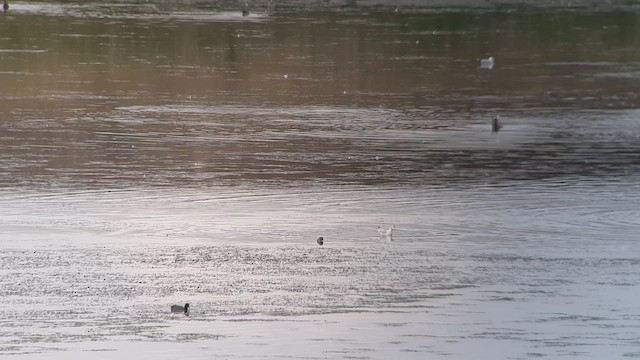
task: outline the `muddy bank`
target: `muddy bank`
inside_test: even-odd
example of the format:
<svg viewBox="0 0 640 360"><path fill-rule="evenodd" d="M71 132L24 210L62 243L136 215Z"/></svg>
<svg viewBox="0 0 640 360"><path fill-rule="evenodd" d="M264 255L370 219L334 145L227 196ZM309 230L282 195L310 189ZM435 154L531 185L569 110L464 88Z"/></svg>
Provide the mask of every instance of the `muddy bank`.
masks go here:
<svg viewBox="0 0 640 360"><path fill-rule="evenodd" d="M603 11L636 10L640 9L640 2L631 0L396 0L283 0L261 0L247 1L230 0L218 2L214 6L230 9L245 6L252 9L278 11L338 10L364 8L388 9L400 11L418 10L423 11L449 9L479 9L496 10L518 8L554 8L579 9ZM209 2L193 1L194 4L205 6L212 6ZM165 0L164 4L174 4Z"/></svg>

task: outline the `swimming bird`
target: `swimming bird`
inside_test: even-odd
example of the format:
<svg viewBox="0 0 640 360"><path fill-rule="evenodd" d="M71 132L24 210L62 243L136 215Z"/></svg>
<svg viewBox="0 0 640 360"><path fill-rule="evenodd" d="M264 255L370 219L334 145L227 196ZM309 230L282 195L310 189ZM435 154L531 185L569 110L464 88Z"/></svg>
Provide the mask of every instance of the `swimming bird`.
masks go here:
<svg viewBox="0 0 640 360"><path fill-rule="evenodd" d="M383 236L388 237L392 237L393 231L394 229L395 231L395 225L393 225L386 229L380 226L377 227L377 229L380 235Z"/></svg>
<svg viewBox="0 0 640 360"><path fill-rule="evenodd" d="M484 69L489 69L489 70L493 69L494 65L495 65L494 58L495 57L491 56L486 59L480 59L480 67Z"/></svg>
<svg viewBox="0 0 640 360"><path fill-rule="evenodd" d="M8 11L9 7L8 2L7 4L7 0L3 0L3 12L6 13Z"/></svg>
<svg viewBox="0 0 640 360"><path fill-rule="evenodd" d="M174 305L171 306L171 313L184 313L184 315L189 316L189 303L186 303L184 306Z"/></svg>
<svg viewBox="0 0 640 360"><path fill-rule="evenodd" d="M499 115L496 115L496 116L492 118L492 132L498 132L502 129L503 125L502 121L500 121Z"/></svg>
<svg viewBox="0 0 640 360"><path fill-rule="evenodd" d="M243 18L245 16L249 16L250 14L249 10L249 6L247 2L245 0L243 11L242 9L242 14Z"/></svg>
<svg viewBox="0 0 640 360"><path fill-rule="evenodd" d="M319 237L317 240L317 243L322 246L323 245L323 241L324 241L323 237Z"/></svg>

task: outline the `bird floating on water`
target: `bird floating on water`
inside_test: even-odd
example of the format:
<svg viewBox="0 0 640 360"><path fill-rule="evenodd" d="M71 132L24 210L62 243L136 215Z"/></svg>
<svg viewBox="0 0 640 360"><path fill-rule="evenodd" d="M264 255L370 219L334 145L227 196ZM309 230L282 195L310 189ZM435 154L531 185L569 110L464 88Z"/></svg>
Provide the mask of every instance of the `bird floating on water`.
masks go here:
<svg viewBox="0 0 640 360"><path fill-rule="evenodd" d="M324 242L324 241L323 237L320 237L317 239L317 243L322 246Z"/></svg>
<svg viewBox="0 0 640 360"><path fill-rule="evenodd" d="M174 305L171 306L171 313L184 313L184 315L189 316L189 303L186 303L184 306Z"/></svg>
<svg viewBox="0 0 640 360"><path fill-rule="evenodd" d="M500 119L499 115L496 115L496 116L492 118L492 132L498 133L502 128L503 126L502 120L501 122Z"/></svg>
<svg viewBox="0 0 640 360"><path fill-rule="evenodd" d="M7 4L7 0L3 0L3 12L6 13L8 11L9 7L8 2Z"/></svg>
<svg viewBox="0 0 640 360"><path fill-rule="evenodd" d="M392 237L393 232L395 229L395 225L393 225L388 228L389 229L382 228L384 227L378 226L377 229L378 231L381 236L390 237Z"/></svg>
<svg viewBox="0 0 640 360"><path fill-rule="evenodd" d="M243 11L242 9L242 14L243 18L244 16L248 16L250 15L249 6L247 2L245 1Z"/></svg>
<svg viewBox="0 0 640 360"><path fill-rule="evenodd" d="M480 67L484 69L488 69L491 70L495 65L494 58L495 57L491 56L486 59L480 59Z"/></svg>

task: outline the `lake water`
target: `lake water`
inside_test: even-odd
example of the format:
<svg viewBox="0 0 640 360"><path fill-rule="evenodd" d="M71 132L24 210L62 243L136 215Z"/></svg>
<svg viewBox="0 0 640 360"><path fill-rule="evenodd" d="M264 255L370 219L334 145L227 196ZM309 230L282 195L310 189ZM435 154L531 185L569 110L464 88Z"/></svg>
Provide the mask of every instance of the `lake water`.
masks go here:
<svg viewBox="0 0 640 360"><path fill-rule="evenodd" d="M633 11L591 11L571 9L430 9L342 7L312 11L264 3L245 18L231 3L217 6L196 3L183 7L158 1L102 3L14 3L0 19L0 318L0 355L18 359L186 358L411 359L640 358L640 155L640 15ZM169 305L191 303L190 317L169 314ZM396 226L392 237L379 236L377 226ZM491 118L498 114L505 127L492 133ZM495 57L493 69L480 68L480 58Z"/></svg>

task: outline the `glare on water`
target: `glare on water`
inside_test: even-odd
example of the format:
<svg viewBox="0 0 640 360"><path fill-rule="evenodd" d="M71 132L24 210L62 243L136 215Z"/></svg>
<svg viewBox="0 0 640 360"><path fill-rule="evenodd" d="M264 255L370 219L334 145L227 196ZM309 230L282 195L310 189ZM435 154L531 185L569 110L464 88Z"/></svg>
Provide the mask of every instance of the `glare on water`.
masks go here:
<svg viewBox="0 0 640 360"><path fill-rule="evenodd" d="M640 227L639 197L640 103L637 81L640 73L640 32L637 12L524 9L506 11L339 7L309 10L259 1L246 17L230 3L178 5L163 2L67 3L14 3L0 21L0 196L0 353L41 359L63 350L64 355L97 358L115 351L132 356L144 351L154 358L227 356L273 358L449 358L454 359L639 357L637 332L640 260L636 242ZM169 305L189 302L190 317L171 315ZM498 115L502 127L492 132L492 120ZM386 231L393 225L392 237L378 232L378 225ZM491 56L491 68L482 65Z"/></svg>

